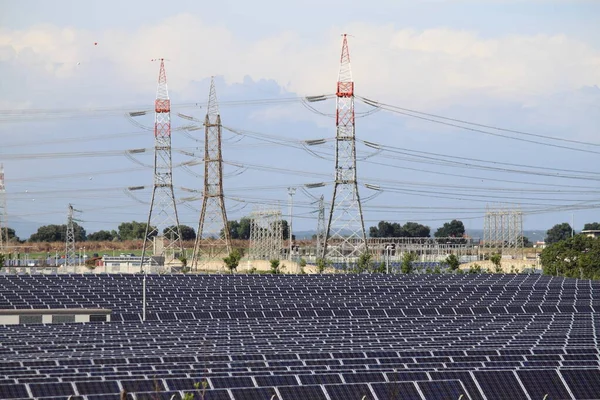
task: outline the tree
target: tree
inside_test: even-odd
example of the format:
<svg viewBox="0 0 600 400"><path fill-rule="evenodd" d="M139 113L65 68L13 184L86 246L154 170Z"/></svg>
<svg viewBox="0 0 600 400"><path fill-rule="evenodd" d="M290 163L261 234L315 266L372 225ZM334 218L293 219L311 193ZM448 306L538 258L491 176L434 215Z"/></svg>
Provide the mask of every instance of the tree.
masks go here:
<svg viewBox="0 0 600 400"><path fill-rule="evenodd" d="M251 218L243 217L239 222L235 220L228 221L228 227L231 239L247 240L250 238L251 222ZM224 237L223 233L221 233L221 237Z"/></svg>
<svg viewBox="0 0 600 400"><path fill-rule="evenodd" d="M501 263L502 258L501 254L497 253L493 253L489 258L495 268L495 272L498 273L502 272Z"/></svg>
<svg viewBox="0 0 600 400"><path fill-rule="evenodd" d="M386 263L383 261L378 264L379 265L374 265L373 272L376 273L380 273L385 274L387 271Z"/></svg>
<svg viewBox="0 0 600 400"><path fill-rule="evenodd" d="M594 222L592 223L586 223L583 228L583 230L600 230L600 223L598 222Z"/></svg>
<svg viewBox="0 0 600 400"><path fill-rule="evenodd" d="M118 235L121 240L137 240L144 239L147 223L142 223L135 221L130 222L126 222L122 223L118 226ZM157 235L157 231L155 227L151 227L151 232L150 236L153 237Z"/></svg>
<svg viewBox="0 0 600 400"><path fill-rule="evenodd" d="M5 231L5 229L0 229L0 234L4 240L2 241L6 242L10 242L12 241L16 242L20 242L20 239L16 234L15 230L9 227L7 227Z"/></svg>
<svg viewBox="0 0 600 400"><path fill-rule="evenodd" d="M369 236L374 238L377 237L430 237L430 227L414 222L408 222L401 226L399 223L392 223L385 221L380 221L377 226L373 226L369 228Z"/></svg>
<svg viewBox="0 0 600 400"><path fill-rule="evenodd" d="M272 259L274 260L270 260L270 264L271 270L269 271L273 274L281 274L281 271L280 260L276 259Z"/></svg>
<svg viewBox="0 0 600 400"><path fill-rule="evenodd" d="M283 240L287 240L289 237L289 225L287 220L283 220L281 221L282 225L282 230ZM293 233L292 235L292 240L295 240L296 238L296 237Z"/></svg>
<svg viewBox="0 0 600 400"><path fill-rule="evenodd" d="M322 274L325 270L327 266L327 263L325 259L321 258L317 258L316 263L316 269L319 274Z"/></svg>
<svg viewBox="0 0 600 400"><path fill-rule="evenodd" d="M595 279L600 279L600 240L582 235L577 235L572 238L556 242L543 249L540 258L542 265L544 274L562 276L574 278Z"/></svg>
<svg viewBox="0 0 600 400"><path fill-rule="evenodd" d="M192 241L196 239L196 233L194 229L186 225L181 225L180 223L180 227L181 239L183 241ZM163 230L163 235L165 235L168 239L173 240L172 235L173 232L176 232L176 228L173 224L173 226L168 227Z"/></svg>
<svg viewBox="0 0 600 400"><path fill-rule="evenodd" d="M237 268L242 257L241 252L237 249L233 249L229 254L228 256L223 259L224 262L227 269L233 274L233 273Z"/></svg>
<svg viewBox="0 0 600 400"><path fill-rule="evenodd" d="M380 221L377 226L373 226L369 228L369 236L374 238L379 237L398 237L401 233L401 226L397 223L392 223L385 221Z"/></svg>
<svg viewBox="0 0 600 400"><path fill-rule="evenodd" d="M118 239L118 233L114 230L110 231L106 230L102 230L95 232L88 235L87 238L88 241L114 241L112 240Z"/></svg>
<svg viewBox="0 0 600 400"><path fill-rule="evenodd" d="M413 272L413 266L412 264L417 258L416 254L411 252L404 252L403 257L401 265L401 269L402 273L407 274L409 274Z"/></svg>
<svg viewBox="0 0 600 400"><path fill-rule="evenodd" d="M46 225L38 228L37 232L31 235L29 239L30 242L62 242L66 241L67 225ZM81 242L86 240L86 232L81 226L74 222L74 234L76 242Z"/></svg>
<svg viewBox="0 0 600 400"><path fill-rule="evenodd" d="M422 225L418 223L414 222L406 222L402 228L406 235L406 237L429 237L431 230L429 226Z"/></svg>
<svg viewBox="0 0 600 400"><path fill-rule="evenodd" d="M356 267L356 272L359 273L366 272L370 269L372 262L372 255L367 252L363 252L359 257Z"/></svg>
<svg viewBox="0 0 600 400"><path fill-rule="evenodd" d="M572 233L572 229L569 223L562 223L561 224L557 224L547 231L547 234L545 240L546 245L556 243L562 240L565 240L571 237Z"/></svg>
<svg viewBox="0 0 600 400"><path fill-rule="evenodd" d="M438 228L434 235L437 239L438 238L450 237L461 238L465 235L465 228L463 222L455 219L450 222L445 223L442 227Z"/></svg>
<svg viewBox="0 0 600 400"><path fill-rule="evenodd" d="M449 254L445 260L445 264L447 264L450 269L450 270L454 271L458 270L460 265L460 261L456 255L454 254Z"/></svg>
<svg viewBox="0 0 600 400"><path fill-rule="evenodd" d="M4 254L2 253L0 253L0 270L5 266L6 258Z"/></svg>

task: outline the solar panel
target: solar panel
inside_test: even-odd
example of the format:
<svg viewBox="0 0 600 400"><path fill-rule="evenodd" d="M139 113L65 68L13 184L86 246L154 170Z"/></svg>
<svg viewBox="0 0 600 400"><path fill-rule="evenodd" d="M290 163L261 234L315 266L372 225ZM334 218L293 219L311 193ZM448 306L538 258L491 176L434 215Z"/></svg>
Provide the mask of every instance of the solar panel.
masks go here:
<svg viewBox="0 0 600 400"><path fill-rule="evenodd" d="M600 370L596 369L574 369L572 370L561 370L560 373L564 379L576 399L595 399L600 398Z"/></svg>
<svg viewBox="0 0 600 400"><path fill-rule="evenodd" d="M274 388L247 388L245 389L232 389L231 392L235 400L261 400L270 399L274 396L274 400L279 398Z"/></svg>
<svg viewBox="0 0 600 400"><path fill-rule="evenodd" d="M376 395L379 399L402 400L423 400L415 384L411 382L392 382L390 383L375 383L371 385Z"/></svg>
<svg viewBox="0 0 600 400"><path fill-rule="evenodd" d="M284 386L278 388L280 395L280 400L328 400L321 386Z"/></svg>
<svg viewBox="0 0 600 400"><path fill-rule="evenodd" d="M374 398L367 384L346 384L342 385L329 385L325 386L328 395L331 400L373 400Z"/></svg>
<svg viewBox="0 0 600 400"><path fill-rule="evenodd" d="M26 398L31 397L27 391L27 387L23 384L0 384L0 398L7 399L13 399Z"/></svg>
<svg viewBox="0 0 600 400"><path fill-rule="evenodd" d="M440 400L455 399L470 400L471 396L459 380L450 380L448 381L432 381L416 382L419 388L423 394L426 400Z"/></svg>

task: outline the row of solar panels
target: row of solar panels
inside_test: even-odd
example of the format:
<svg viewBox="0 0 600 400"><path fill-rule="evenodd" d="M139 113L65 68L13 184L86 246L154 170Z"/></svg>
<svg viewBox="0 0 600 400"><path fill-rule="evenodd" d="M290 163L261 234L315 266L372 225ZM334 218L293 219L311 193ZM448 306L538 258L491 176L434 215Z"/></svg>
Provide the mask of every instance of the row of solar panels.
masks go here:
<svg viewBox="0 0 600 400"><path fill-rule="evenodd" d="M179 276L155 276L153 283L148 285L147 291L148 307L150 311L197 310L221 310L235 308L249 308L296 310L315 308L314 298L326 298L328 302L320 307L349 308L353 303L356 309L384 304L389 308L402 308L406 310L403 314L414 315L473 313L566 312L594 312L600 308L600 298L594 298L595 291L575 289L572 294L559 287L554 291L547 288L538 294L533 293L530 286L514 288L503 286L494 291L480 290L476 287L454 287L452 292L448 287L403 287L399 285L386 287L361 285L350 280L345 280L346 287L309 286L298 279L287 281L288 286L275 285L267 291L233 285L209 287L201 278L215 279L205 276L186 282L190 284L198 284L202 291L184 290L175 290L170 287L179 280ZM111 279L78 279L86 276L70 277L79 287L68 288L64 286L66 280L60 275L53 287L47 287L47 292L20 287L14 283L18 278L3 280L4 286L0 288L0 308L28 308L107 307L112 309L115 314L131 312L139 313L141 306L141 288L132 289L131 280L125 279L120 281L125 287L115 286Z"/></svg>
<svg viewBox="0 0 600 400"><path fill-rule="evenodd" d="M185 378L123 379L115 380L19 384L0 384L0 396L4 399L27 398L31 397L42 398L76 395L81 395L96 399L98 395L114 395L123 391L149 394L163 391L163 396L180 391L193 391L196 383L201 383L209 398L243 399L271 399L266 394L282 400L303 400L326 399L324 391L329 395L329 400L347 400L368 398L385 400L400 399L439 400L457 399L462 395L473 400L480 400L485 396L488 400L523 399L541 399L548 394L548 399L600 399L600 369L566 369L562 370L482 371L437 371L426 373L389 373L385 375L369 373L345 374L257 376L210 378Z"/></svg>

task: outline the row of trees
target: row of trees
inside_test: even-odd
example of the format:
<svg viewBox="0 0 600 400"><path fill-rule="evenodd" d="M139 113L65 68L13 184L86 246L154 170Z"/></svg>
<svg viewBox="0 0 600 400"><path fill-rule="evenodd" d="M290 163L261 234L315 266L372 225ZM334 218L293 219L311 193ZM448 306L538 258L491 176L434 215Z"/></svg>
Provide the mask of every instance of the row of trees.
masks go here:
<svg viewBox="0 0 600 400"><path fill-rule="evenodd" d="M408 222L403 225L395 222L380 221L377 226L373 226L369 228L369 236L373 238L398 237L429 237L431 232L431 227L414 222ZM455 219L444 224L436 230L433 236L437 238L444 237L455 237L460 238L464 236L465 232L465 228L463 222Z"/></svg>
<svg viewBox="0 0 600 400"><path fill-rule="evenodd" d="M104 241L139 240L143 239L146 231L147 224L142 222L133 221L121 223L116 230L101 230L93 233L87 234L84 228L78 224L74 222L74 233L76 242L89 241ZM52 224L39 227L36 233L32 234L28 241L31 242L62 242L66 240L67 225L63 224L61 225ZM237 239L248 240L250 237L250 224L251 220L247 217L240 220L227 221L231 239ZM186 225L180 225L182 240L187 241L192 241L196 239L196 232L193 228ZM15 234L15 230L8 227L8 241L22 242ZM282 220L283 239L289 238L289 226L287 220ZM163 234L168 235L174 231L174 226L163 229ZM155 228L151 226L153 233L151 236L155 236L157 233Z"/></svg>
<svg viewBox="0 0 600 400"><path fill-rule="evenodd" d="M116 230L101 230L93 233L87 234L84 228L74 222L75 241L102 241L135 240L143 239L147 223L132 221L121 223ZM394 237L429 237L431 233L431 227L414 222L408 222L403 225L395 222L380 221L377 226L370 226L368 235L373 238ZM66 240L66 225L51 225L42 226L29 238L29 242L57 242ZM229 234L232 239L248 240L250 238L251 222L250 218L245 217L239 220L228 221ZM455 237L459 238L465 236L465 228L463 222L457 219L445 223L435 231L434 237ZM552 244L571 237L574 233L572 227L567 223L562 223L554 226L546 232L545 244ZM196 232L193 228L185 225L180 226L183 241L191 241L196 239ZM600 230L600 222L585 223L583 230ZM282 220L283 239L287 240L289 236L289 228L288 221ZM14 229L8 227L8 241L22 241L17 237ZM528 239L524 238L526 248L531 245ZM163 233L171 232L173 227L164 229Z"/></svg>
<svg viewBox="0 0 600 400"><path fill-rule="evenodd" d="M569 223L562 223L561 224L557 224L547 231L545 241L547 245L559 242L567 239L574 236L574 230ZM593 222L591 223L586 223L583 228L583 231L594 230L600 230L600 222Z"/></svg>

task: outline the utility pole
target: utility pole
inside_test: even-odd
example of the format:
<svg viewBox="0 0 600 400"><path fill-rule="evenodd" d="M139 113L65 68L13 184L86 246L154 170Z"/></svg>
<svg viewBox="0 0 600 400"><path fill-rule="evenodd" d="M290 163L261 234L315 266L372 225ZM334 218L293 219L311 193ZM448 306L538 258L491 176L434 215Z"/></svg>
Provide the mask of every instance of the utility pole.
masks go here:
<svg viewBox="0 0 600 400"><path fill-rule="evenodd" d="M158 59L160 64L157 93L155 103L154 142L155 140L154 181L152 195L144 238L140 268L140 272L144 271L143 266L149 240L155 240L154 256L165 256L163 264L173 261L176 249L183 253L183 246L172 181L171 134L170 109L170 100L168 95L167 80L164 65L164 59ZM168 255L172 258L167 259Z"/></svg>
<svg viewBox="0 0 600 400"><path fill-rule="evenodd" d="M220 260L231 252L231 243L223 192L222 142L221 141L222 135L221 131L222 127L215 87L214 78L212 78L210 87L209 98L205 120L204 187L200 217L194 249L190 266L195 269L199 260L204 256L210 260Z"/></svg>
<svg viewBox="0 0 600 400"><path fill-rule="evenodd" d="M325 238L325 245L324 254L328 257L336 258L346 264L350 263L367 250L367 244L361 203L357 183L357 174L355 134L354 85L352 77L347 39L348 35L344 34L342 48L339 73L337 85L336 118L337 131L336 136L335 182L329 218ZM330 246L331 242L335 242L335 246Z"/></svg>
<svg viewBox="0 0 600 400"><path fill-rule="evenodd" d="M288 187L288 192L290 199L290 208L289 217L290 217L288 233L289 251L289 260L291 263L292 259L292 252L293 232L292 228L293 224L293 197L296 191L296 187Z"/></svg>

